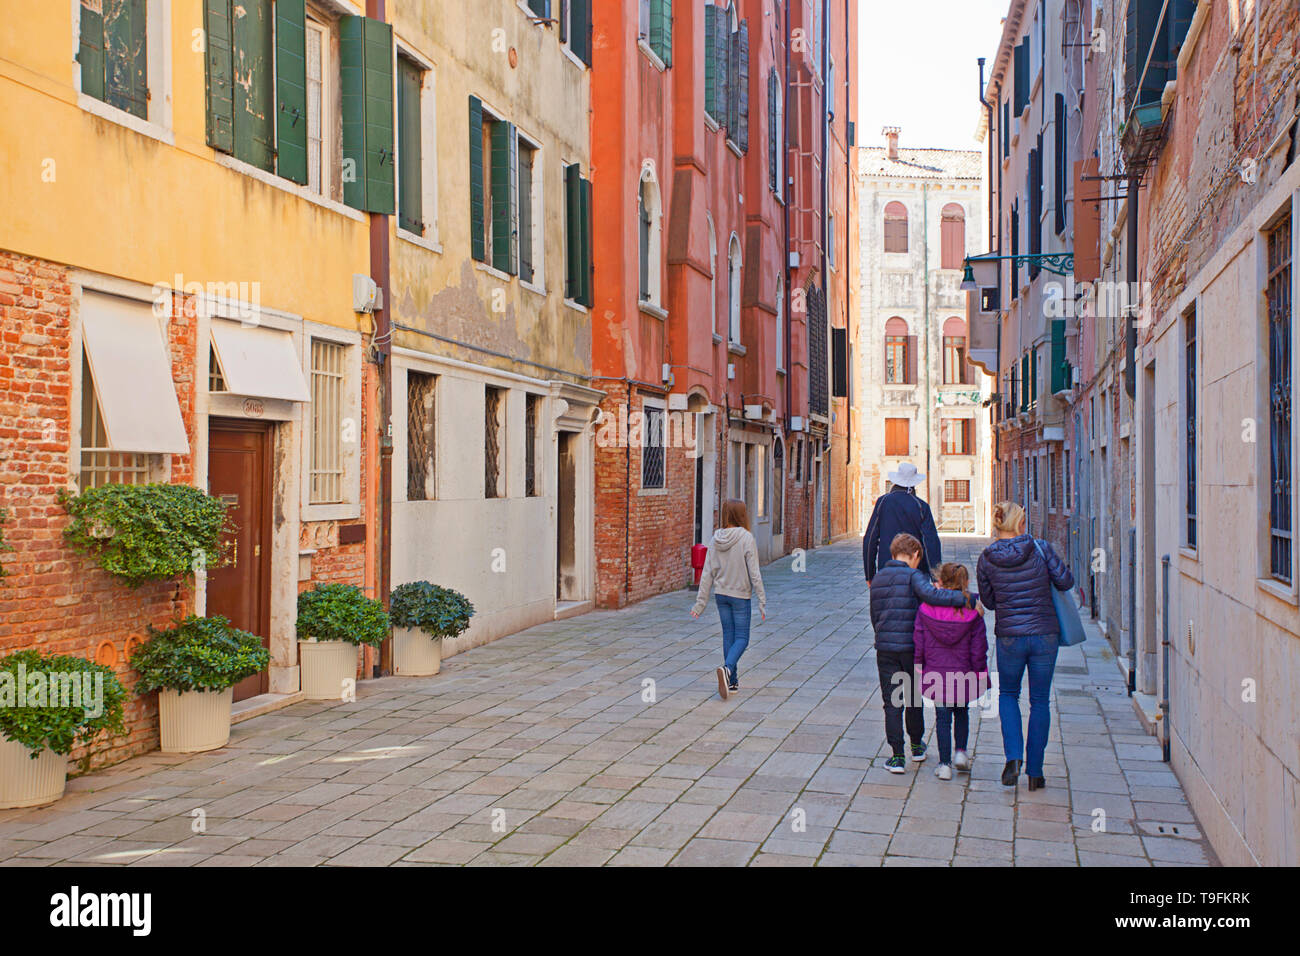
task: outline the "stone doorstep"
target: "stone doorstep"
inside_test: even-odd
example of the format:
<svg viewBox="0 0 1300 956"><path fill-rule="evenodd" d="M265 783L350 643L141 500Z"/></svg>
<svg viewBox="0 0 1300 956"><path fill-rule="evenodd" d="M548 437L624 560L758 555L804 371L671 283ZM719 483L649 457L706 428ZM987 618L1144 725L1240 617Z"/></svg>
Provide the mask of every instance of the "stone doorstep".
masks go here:
<svg viewBox="0 0 1300 956"><path fill-rule="evenodd" d="M231 721L232 726L265 714L280 710L291 705L306 700L303 692L299 691L291 694L279 694L269 693L254 696L232 704Z"/></svg>

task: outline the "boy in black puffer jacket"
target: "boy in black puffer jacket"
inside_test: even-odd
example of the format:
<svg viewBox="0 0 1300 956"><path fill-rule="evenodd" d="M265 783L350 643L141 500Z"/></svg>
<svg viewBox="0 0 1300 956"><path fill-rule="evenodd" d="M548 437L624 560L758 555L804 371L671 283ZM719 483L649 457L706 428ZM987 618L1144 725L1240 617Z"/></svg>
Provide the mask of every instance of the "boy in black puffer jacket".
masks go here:
<svg viewBox="0 0 1300 956"><path fill-rule="evenodd" d="M923 704L914 687L914 634L916 617L921 603L949 607L976 606L978 596L972 593L969 598L960 591L942 589L934 586L927 574L918 569L922 554L922 543L912 535L904 533L894 536L890 546L891 559L880 567L870 584L870 612L873 628L887 739L893 752L885 765L891 773L902 774L906 765L903 730L905 718L913 761L922 762L925 757Z"/></svg>

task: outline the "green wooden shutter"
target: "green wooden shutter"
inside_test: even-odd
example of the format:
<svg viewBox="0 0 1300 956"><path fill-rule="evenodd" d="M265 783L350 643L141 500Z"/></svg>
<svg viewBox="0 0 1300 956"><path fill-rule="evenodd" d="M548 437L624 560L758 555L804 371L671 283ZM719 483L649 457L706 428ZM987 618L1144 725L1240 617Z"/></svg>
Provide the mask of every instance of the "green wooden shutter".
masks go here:
<svg viewBox="0 0 1300 956"><path fill-rule="evenodd" d="M80 21L80 40L78 58L81 68L81 92L100 100L105 100L104 26L102 12L82 3Z"/></svg>
<svg viewBox="0 0 1300 956"><path fill-rule="evenodd" d="M483 122L481 101L477 97L469 96L469 147L470 169L470 224L472 256L476 261L487 262L485 228L484 163L482 133Z"/></svg>
<svg viewBox="0 0 1300 956"><path fill-rule="evenodd" d="M1039 349L1036 347L1030 351L1030 361L1031 387L1030 406L1033 407L1037 405L1039 394Z"/></svg>
<svg viewBox="0 0 1300 956"><path fill-rule="evenodd" d="M705 5L705 43L704 47L705 71L705 108L707 113L717 121L719 115L718 104L718 95L719 91L717 62L713 52L716 48L716 38L719 27L719 20L722 10L714 4Z"/></svg>
<svg viewBox="0 0 1300 956"><path fill-rule="evenodd" d="M1029 87L1029 55L1028 40L1017 45L1014 50L1014 92L1015 104L1014 111L1016 116L1020 116L1024 109L1028 104L1030 92Z"/></svg>
<svg viewBox="0 0 1300 956"><path fill-rule="evenodd" d="M269 172L274 172L275 144L273 65L274 53L271 0L237 0L244 14L233 19L234 81L234 153L237 158Z"/></svg>
<svg viewBox="0 0 1300 956"><path fill-rule="evenodd" d="M737 37L738 54L737 61L737 87L736 92L738 125L735 142L742 152L747 151L749 143L749 60L750 56L748 19L740 21Z"/></svg>
<svg viewBox="0 0 1300 956"><path fill-rule="evenodd" d="M1065 341L1066 319L1052 319L1051 326L1051 391L1055 393L1063 391L1069 387L1069 365L1066 359L1066 348Z"/></svg>
<svg viewBox="0 0 1300 956"><path fill-rule="evenodd" d="M581 301L582 269L581 184L580 168L577 164L568 164L564 169L565 208L566 268L565 297L576 302Z"/></svg>
<svg viewBox="0 0 1300 956"><path fill-rule="evenodd" d="M492 232L492 266L513 276L517 271L518 198L516 172L517 168L517 142L515 125L504 121L496 121L491 128L491 153L490 164Z"/></svg>
<svg viewBox="0 0 1300 956"><path fill-rule="evenodd" d="M571 52L585 64L590 66L592 62L592 42L591 37L592 29L591 6L592 0L570 0L571 18L571 35L569 40Z"/></svg>
<svg viewBox="0 0 1300 956"><path fill-rule="evenodd" d="M777 133L777 97L778 77L774 68L769 71L767 88L768 102L768 165L770 188L775 192L779 193L777 177L777 150L778 146Z"/></svg>
<svg viewBox="0 0 1300 956"><path fill-rule="evenodd" d="M666 66L672 66L672 11L671 0L650 0L649 44L651 48Z"/></svg>
<svg viewBox="0 0 1300 956"><path fill-rule="evenodd" d="M228 153L234 150L233 95L233 29L231 21L230 0L205 0L206 58L206 120L207 142L212 148Z"/></svg>
<svg viewBox="0 0 1300 956"><path fill-rule="evenodd" d="M409 59L398 58L398 159L400 166L399 201L399 226L418 235L424 235L422 199L421 91L423 83L423 70Z"/></svg>
<svg viewBox="0 0 1300 956"><path fill-rule="evenodd" d="M540 18L550 19L550 0L528 0L527 5L534 15Z"/></svg>
<svg viewBox="0 0 1300 956"><path fill-rule="evenodd" d="M592 191L591 182L585 178L580 180L580 218L582 249L581 267L582 273L582 297L579 302L589 308L594 305L594 271L592 221Z"/></svg>
<svg viewBox="0 0 1300 956"><path fill-rule="evenodd" d="M391 25L365 17L349 16L340 20L343 154L345 163L344 200L351 207L378 214L392 215L395 211L393 109L393 54Z"/></svg>
<svg viewBox="0 0 1300 956"><path fill-rule="evenodd" d="M143 119L147 118L148 97L147 80L147 12L145 0L104 0L103 29L105 72L105 99L109 104Z"/></svg>
<svg viewBox="0 0 1300 956"><path fill-rule="evenodd" d="M277 118L277 171L280 176L299 184L307 183L307 138L305 1L301 0L276 0L275 11Z"/></svg>
<svg viewBox="0 0 1300 956"><path fill-rule="evenodd" d="M1029 397L1032 389L1031 385L1030 370L1030 354L1027 352L1022 355L1020 372L1021 376L1020 412L1028 409L1029 405Z"/></svg>
<svg viewBox="0 0 1300 956"><path fill-rule="evenodd" d="M535 280L534 263L532 202L533 196L533 167L534 151L526 147L517 150L517 179L518 185L517 236L519 275L522 280L530 283Z"/></svg>
<svg viewBox="0 0 1300 956"><path fill-rule="evenodd" d="M739 56L740 52L738 39L739 30L729 34L727 38L727 49L725 57L726 69L726 120L725 124L729 138L735 141L739 124L739 99L738 92Z"/></svg>

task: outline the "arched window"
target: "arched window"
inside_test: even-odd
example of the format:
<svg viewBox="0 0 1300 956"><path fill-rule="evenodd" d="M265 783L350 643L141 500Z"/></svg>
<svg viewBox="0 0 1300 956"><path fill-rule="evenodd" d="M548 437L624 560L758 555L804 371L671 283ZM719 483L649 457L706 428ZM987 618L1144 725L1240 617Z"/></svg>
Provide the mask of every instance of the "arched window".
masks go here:
<svg viewBox="0 0 1300 956"><path fill-rule="evenodd" d="M908 215L906 207L900 202L895 201L887 204L884 211L884 252L889 253L908 253Z"/></svg>
<svg viewBox="0 0 1300 956"><path fill-rule="evenodd" d="M966 324L963 319L953 316L946 320L943 327L943 384L967 384L966 359L967 349Z"/></svg>
<svg viewBox="0 0 1300 956"><path fill-rule="evenodd" d="M706 213L708 231L710 278L710 308L711 328L712 334L717 335L717 312L718 308L717 289L717 262L718 252L716 232L711 214Z"/></svg>
<svg viewBox="0 0 1300 956"><path fill-rule="evenodd" d="M774 437L772 449L773 477L772 484L772 534L782 534L783 524L783 507L785 476L785 464L784 443L778 432Z"/></svg>
<svg viewBox="0 0 1300 956"><path fill-rule="evenodd" d="M941 269L962 269L965 256L965 212L962 206L956 203L949 203L943 207L941 218Z"/></svg>
<svg viewBox="0 0 1300 956"><path fill-rule="evenodd" d="M899 317L893 317L888 320L885 329L885 384L911 384L913 380L910 374L912 368L910 340L906 321Z"/></svg>
<svg viewBox="0 0 1300 956"><path fill-rule="evenodd" d="M741 310L740 306L741 290L741 267L742 269L740 242L734 233L730 236L728 264L728 341L739 345L741 330Z"/></svg>
<svg viewBox="0 0 1300 956"><path fill-rule="evenodd" d="M640 277L639 292L640 301L656 305L661 305L660 288L662 267L660 258L661 206L659 189L652 169L648 165L643 171L638 194L639 264Z"/></svg>

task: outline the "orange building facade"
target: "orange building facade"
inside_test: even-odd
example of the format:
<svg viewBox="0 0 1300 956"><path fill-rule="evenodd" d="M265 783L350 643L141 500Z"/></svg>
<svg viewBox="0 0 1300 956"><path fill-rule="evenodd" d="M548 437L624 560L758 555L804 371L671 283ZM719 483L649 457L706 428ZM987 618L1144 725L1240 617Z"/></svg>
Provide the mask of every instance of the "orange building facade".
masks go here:
<svg viewBox="0 0 1300 956"><path fill-rule="evenodd" d="M847 454L832 445L832 382L829 301L842 328L848 313L848 207L845 160L851 110L852 3L834 11L828 0L734 0L730 3L647 1L594 5L592 119L593 266L592 384L605 393L596 434L596 603L611 608L689 584L691 545L710 541L721 502L734 497L747 502L762 561L822 544L857 524L847 510ZM838 110L830 111L826 89L837 89Z"/></svg>

